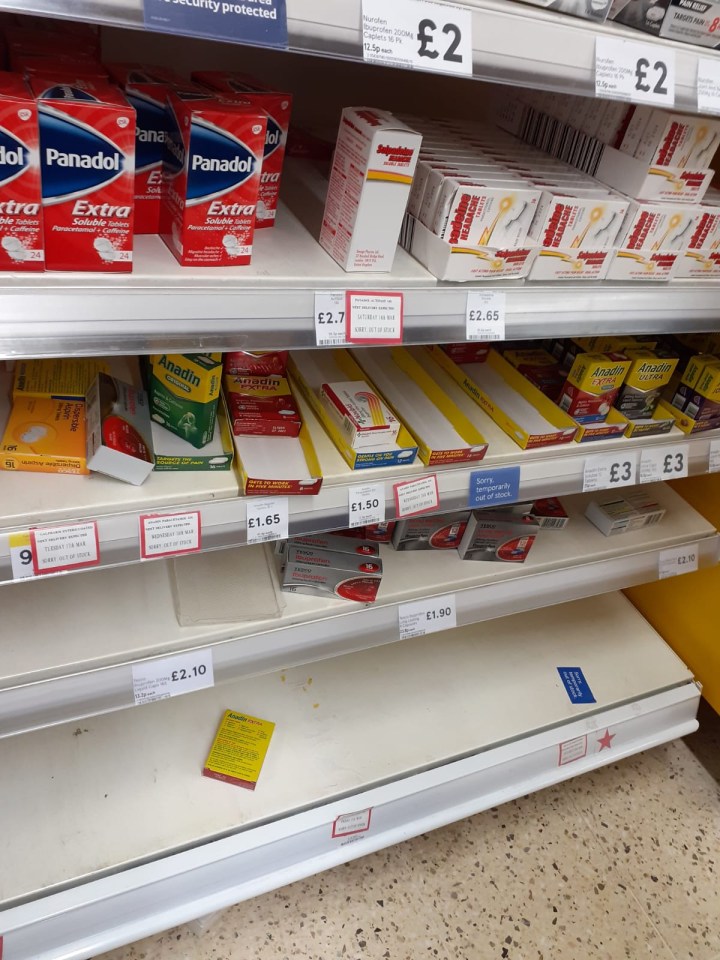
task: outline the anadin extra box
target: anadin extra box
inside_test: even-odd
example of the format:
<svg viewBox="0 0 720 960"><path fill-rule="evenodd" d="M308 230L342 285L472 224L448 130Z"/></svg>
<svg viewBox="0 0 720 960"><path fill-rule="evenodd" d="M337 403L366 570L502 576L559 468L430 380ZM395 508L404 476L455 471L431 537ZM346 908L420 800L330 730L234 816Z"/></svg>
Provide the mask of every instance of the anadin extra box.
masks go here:
<svg viewBox="0 0 720 960"><path fill-rule="evenodd" d="M152 419L197 448L201 448L213 439L222 374L222 355L218 353L181 355L165 354L150 356L148 384Z"/></svg>

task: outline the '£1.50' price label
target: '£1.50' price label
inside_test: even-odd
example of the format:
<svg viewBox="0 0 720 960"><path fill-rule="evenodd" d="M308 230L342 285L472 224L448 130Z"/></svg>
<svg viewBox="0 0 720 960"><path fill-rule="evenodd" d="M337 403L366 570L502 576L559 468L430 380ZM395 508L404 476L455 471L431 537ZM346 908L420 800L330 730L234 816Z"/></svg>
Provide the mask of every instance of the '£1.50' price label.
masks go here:
<svg viewBox="0 0 720 960"><path fill-rule="evenodd" d="M469 10L447 3L417 0L362 0L363 57L368 61L462 75L472 75L472 15Z"/></svg>
<svg viewBox="0 0 720 960"><path fill-rule="evenodd" d="M348 488L348 511L350 528L376 524L384 522L386 513L385 489L382 481L377 483L354 485Z"/></svg>
<svg viewBox="0 0 720 960"><path fill-rule="evenodd" d="M288 538L288 498L284 497L259 500L249 500L247 506L247 543L256 543Z"/></svg>
<svg viewBox="0 0 720 960"><path fill-rule="evenodd" d="M672 50L610 37L596 37L595 86L597 96L672 107L675 99L675 54Z"/></svg>
<svg viewBox="0 0 720 960"><path fill-rule="evenodd" d="M595 455L587 458L584 465L583 482L583 492L617 488L636 484L638 452L634 451L620 453Z"/></svg>
<svg viewBox="0 0 720 960"><path fill-rule="evenodd" d="M211 650L200 650L176 656L134 664L132 670L134 700L136 705L147 703L214 686L213 658Z"/></svg>

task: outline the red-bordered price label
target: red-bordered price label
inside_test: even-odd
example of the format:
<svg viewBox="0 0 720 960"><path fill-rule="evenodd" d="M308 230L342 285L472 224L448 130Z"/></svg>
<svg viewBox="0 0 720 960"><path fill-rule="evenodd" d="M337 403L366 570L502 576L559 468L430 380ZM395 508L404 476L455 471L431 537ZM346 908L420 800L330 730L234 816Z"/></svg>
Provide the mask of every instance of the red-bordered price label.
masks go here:
<svg viewBox="0 0 720 960"><path fill-rule="evenodd" d="M98 529L95 520L80 523L63 525L49 528L33 528L30 532L34 571L35 575L70 571L98 565L100 561L100 553Z"/></svg>
<svg viewBox="0 0 720 960"><path fill-rule="evenodd" d="M346 342L361 345L386 345L401 344L403 337L403 294L368 291L346 291Z"/></svg>
<svg viewBox="0 0 720 960"><path fill-rule="evenodd" d="M372 807L364 810L344 815L337 817L333 823L332 832L332 838L344 837L366 832L370 829L372 811Z"/></svg>
<svg viewBox="0 0 720 960"><path fill-rule="evenodd" d="M140 543L142 560L198 552L201 548L201 516L199 510L185 513L140 516Z"/></svg>
<svg viewBox="0 0 720 960"><path fill-rule="evenodd" d="M408 517L435 511L439 508L439 494L437 478L434 474L414 480L396 483L393 487L397 518Z"/></svg>

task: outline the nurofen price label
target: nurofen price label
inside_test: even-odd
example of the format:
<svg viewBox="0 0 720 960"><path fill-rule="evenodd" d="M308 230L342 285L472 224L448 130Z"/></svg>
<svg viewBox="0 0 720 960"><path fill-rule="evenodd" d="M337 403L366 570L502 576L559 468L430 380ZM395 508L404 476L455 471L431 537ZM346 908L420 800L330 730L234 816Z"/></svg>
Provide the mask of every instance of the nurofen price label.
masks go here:
<svg viewBox="0 0 720 960"><path fill-rule="evenodd" d="M468 292L466 306L466 339L470 341L474 340L483 341L504 340L506 336L505 329L505 293L501 291L472 291Z"/></svg>
<svg viewBox="0 0 720 960"><path fill-rule="evenodd" d="M279 497L259 500L249 500L247 506L247 540L248 544L288 538L288 526L289 506L287 497Z"/></svg>
<svg viewBox="0 0 720 960"><path fill-rule="evenodd" d="M332 832L332 838L343 837L369 831L371 822L372 808L367 809L343 815L337 817L333 823Z"/></svg>
<svg viewBox="0 0 720 960"><path fill-rule="evenodd" d="M427 598L417 601L399 605L398 612L399 635L401 640L424 635L457 627L455 594L450 594L439 597Z"/></svg>
<svg viewBox="0 0 720 960"><path fill-rule="evenodd" d="M697 571L698 567L698 558L699 552L697 543L665 549L659 553L659 560L658 573L659 579L663 579Z"/></svg>
<svg viewBox="0 0 720 960"><path fill-rule="evenodd" d="M699 58L698 62L697 85L697 107L699 112L709 114L720 114L720 62L703 58Z"/></svg>
<svg viewBox="0 0 720 960"><path fill-rule="evenodd" d="M100 561L99 539L96 521L90 521L81 523L64 525L50 528L34 528L30 532L34 571L35 575L68 571L98 565Z"/></svg>
<svg viewBox="0 0 720 960"><path fill-rule="evenodd" d="M133 691L135 706L176 696L214 686L214 677L212 651L207 649L155 660L151 660L132 665Z"/></svg>
<svg viewBox="0 0 720 960"><path fill-rule="evenodd" d="M611 454L601 454L589 457L585 460L583 478L583 492L618 488L636 484L638 456L638 451Z"/></svg>
<svg viewBox="0 0 720 960"><path fill-rule="evenodd" d="M654 482L666 480L677 479L688 476L688 466L690 449L688 444L678 444L678 445L650 448L642 451L638 479L640 483Z"/></svg>
<svg viewBox="0 0 720 960"><path fill-rule="evenodd" d="M383 344L388 345L401 344L403 336L403 294L365 291L346 291L346 342L363 345Z"/></svg>
<svg viewBox="0 0 720 960"><path fill-rule="evenodd" d="M383 482L355 485L348 488L348 500L349 522L350 528L376 524L384 522L386 514L385 487Z"/></svg>
<svg viewBox="0 0 720 960"><path fill-rule="evenodd" d="M141 559L147 559L196 552L201 549L201 519L199 510L193 512L163 515L140 515L140 535Z"/></svg>
<svg viewBox="0 0 720 960"><path fill-rule="evenodd" d="M363 58L367 61L461 75L471 75L473 70L472 23L471 11L451 4L421 0L362 0L362 15Z"/></svg>
<svg viewBox="0 0 720 960"><path fill-rule="evenodd" d="M316 292L314 300L314 320L317 346L343 346L346 342L346 296L345 291L331 291L329 292Z"/></svg>
<svg viewBox="0 0 720 960"><path fill-rule="evenodd" d="M436 475L432 475L414 480L397 483L393 486L396 509L396 514L398 518L413 516L438 510L439 506L439 495L437 479Z"/></svg>
<svg viewBox="0 0 720 960"><path fill-rule="evenodd" d="M35 576L31 538L29 532L9 534L9 552L11 564L12 576L14 580L31 578Z"/></svg>
<svg viewBox="0 0 720 960"><path fill-rule="evenodd" d="M597 36L595 51L595 96L673 107L675 98L675 52L669 48L608 37Z"/></svg>

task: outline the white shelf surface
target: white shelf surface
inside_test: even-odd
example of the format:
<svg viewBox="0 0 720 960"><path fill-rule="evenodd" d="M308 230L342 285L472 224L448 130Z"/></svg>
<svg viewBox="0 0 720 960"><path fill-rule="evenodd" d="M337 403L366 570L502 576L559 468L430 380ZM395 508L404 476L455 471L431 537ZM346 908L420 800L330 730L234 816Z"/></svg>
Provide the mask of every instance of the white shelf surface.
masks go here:
<svg viewBox="0 0 720 960"><path fill-rule="evenodd" d="M282 203L275 228L257 233L253 263L246 267L209 269L180 267L158 236L138 236L135 241L134 268L132 274L114 275L91 273L0 274L0 358L278 348L315 347L314 301L315 291L357 289L404 293L404 342L410 344L463 341L466 337L466 301L475 284L440 283L403 249L398 248L391 274L347 274L316 243L317 196L293 198L293 203L302 203L302 222ZM508 339L574 335L715 330L720 322L719 281L674 281L670 283L528 283L522 280L490 285L506 293L506 335ZM288 174L286 192L297 178Z"/></svg>
<svg viewBox="0 0 720 960"><path fill-rule="evenodd" d="M466 626L658 579L659 557L662 550L696 546L700 568L718 562L720 539L714 528L666 484L655 484L648 490L668 511L661 524L606 539L584 516L585 505L596 495L580 495L564 501L571 519L565 531L542 530L524 565L463 561L452 551L398 552L383 546L384 576L377 602L369 605L280 592L276 577L273 585L283 609L281 615L248 622L201 622L191 606L184 608L184 626L179 625L172 561L99 572L91 578L51 579L21 584L3 594L2 675L0 679L0 738L134 706L132 665L182 652L212 648L215 682L221 684L398 641L398 605L425 597L455 593L458 626ZM192 563L197 593L233 596L243 589L244 578L265 564L258 551L271 548L248 547L225 552L222 569L203 563L207 556L184 561ZM27 611L52 611L52 630L44 618L30 618Z"/></svg>
<svg viewBox="0 0 720 960"><path fill-rule="evenodd" d="M0 795L0 817L3 827L0 928L9 960L82 960L117 945L267 890L633 753L695 729L698 692L687 669L623 596L613 594L538 613L516 615L483 627L466 628L279 673L148 706L145 711L96 719L77 729L66 725L0 743L0 763L12 772ZM203 778L200 771L222 711L228 707L276 722L276 731L255 793ZM573 705L560 681L557 666L580 667L597 702ZM335 817L372 807L370 830L353 838L331 839ZM559 744L580 737L586 756L560 766Z"/></svg>
<svg viewBox="0 0 720 960"><path fill-rule="evenodd" d="M197 509L201 515L203 549L216 549L246 544L246 498L240 496L234 471L170 473L153 473L140 488L96 474L80 477L0 471L0 586L12 582L8 533L74 520L95 519L98 525L102 568L140 561L139 515ZM422 464L351 471L309 408L301 401L304 418L309 426L325 479L319 495L289 497L289 530L290 536L348 527L348 487L363 482L384 481L387 520L395 518L394 483L435 473L438 479L440 510L466 509L468 502L471 475L475 470L520 465L520 500L582 492L585 459L599 454L688 445L690 475L708 473L711 440L720 438L718 430L688 438L675 428L666 437L628 438L561 445L523 451L449 378L444 379L451 397L490 443L487 455L478 463L430 468Z"/></svg>
<svg viewBox="0 0 720 960"><path fill-rule="evenodd" d="M473 13L473 76L477 79L594 96L594 61L595 39L598 35L618 37L641 42L660 55L665 50L674 49L676 57L676 109L697 110L696 85L698 59L717 57L715 51L660 39L610 23L600 26L591 22L503 0L466 0L461 4ZM330 4L321 0L287 0L289 50L356 60L362 60L361 0L335 0ZM142 0L25 0L0 0L0 10L66 17L122 27L143 28Z"/></svg>

